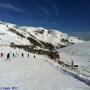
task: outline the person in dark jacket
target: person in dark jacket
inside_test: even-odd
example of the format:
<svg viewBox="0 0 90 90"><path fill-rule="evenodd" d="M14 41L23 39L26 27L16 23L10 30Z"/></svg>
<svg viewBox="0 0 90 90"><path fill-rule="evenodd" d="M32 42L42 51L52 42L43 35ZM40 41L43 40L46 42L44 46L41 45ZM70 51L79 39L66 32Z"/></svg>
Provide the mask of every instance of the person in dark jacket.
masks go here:
<svg viewBox="0 0 90 90"><path fill-rule="evenodd" d="M15 54L13 52L13 57L15 57Z"/></svg>
<svg viewBox="0 0 90 90"><path fill-rule="evenodd" d="M22 57L24 57L24 54L22 52Z"/></svg>
<svg viewBox="0 0 90 90"><path fill-rule="evenodd" d="M3 55L5 54L1 53L1 57L3 57Z"/></svg>
<svg viewBox="0 0 90 90"><path fill-rule="evenodd" d="M10 59L10 54L8 52L7 57L7 59L11 60Z"/></svg>
<svg viewBox="0 0 90 90"><path fill-rule="evenodd" d="M34 57L35 59L35 54Z"/></svg>
<svg viewBox="0 0 90 90"><path fill-rule="evenodd" d="M28 59L29 57L29 52L28 54Z"/></svg>

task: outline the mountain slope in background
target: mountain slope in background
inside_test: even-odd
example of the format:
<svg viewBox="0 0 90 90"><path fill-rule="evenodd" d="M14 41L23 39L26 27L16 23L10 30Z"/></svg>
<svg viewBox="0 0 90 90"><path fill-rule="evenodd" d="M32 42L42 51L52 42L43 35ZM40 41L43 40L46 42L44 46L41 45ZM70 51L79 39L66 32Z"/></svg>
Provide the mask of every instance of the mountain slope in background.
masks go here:
<svg viewBox="0 0 90 90"><path fill-rule="evenodd" d="M4 43L9 44L12 42L16 43L17 44L30 44L29 40L26 38L30 37L35 40L40 44L41 44L41 41L44 42L50 43L56 47L60 47L69 45L71 44L83 42L84 41L80 40L77 38L71 36L69 37L68 35L58 31L53 30L49 30L39 27L20 27L14 24L12 24L4 22L0 22L0 43L1 41L4 45Z"/></svg>
<svg viewBox="0 0 90 90"><path fill-rule="evenodd" d="M40 27L34 28L36 27L20 27L20 28L30 32L33 36L35 36L38 40L50 43L56 47L65 46L72 44L79 43L83 41L81 40L80 40L77 38L70 36L69 36L66 34L56 30L51 30L53 29L48 30L44 28Z"/></svg>

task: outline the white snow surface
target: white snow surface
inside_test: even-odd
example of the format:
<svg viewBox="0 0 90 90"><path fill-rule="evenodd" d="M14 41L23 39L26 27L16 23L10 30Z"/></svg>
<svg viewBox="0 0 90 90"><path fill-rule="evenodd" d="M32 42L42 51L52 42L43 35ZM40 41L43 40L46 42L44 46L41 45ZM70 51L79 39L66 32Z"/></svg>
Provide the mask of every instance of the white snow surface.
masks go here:
<svg viewBox="0 0 90 90"><path fill-rule="evenodd" d="M29 41L25 39L20 37L21 36L18 36L15 34L9 31L8 30L8 29L13 27L14 28L13 24L3 24L5 25L1 24L0 25L0 46L1 44L4 45L10 45L11 42L13 42L17 44L28 44L29 42ZM8 25L8 26L7 27L7 25ZM19 29L19 31L20 31L20 30Z"/></svg>
<svg viewBox="0 0 90 90"><path fill-rule="evenodd" d="M29 59L27 56L28 52L26 52L20 49L13 49L7 46L6 48L6 46L2 46L1 48L0 46L0 52L2 52L4 53L4 57L0 57L0 87L17 87L17 90L90 90L90 87L83 83L84 82L79 81L73 77L66 73L62 72L62 71L55 68L58 64L53 64L55 63L50 62L51 60L45 56L35 55L37 57L33 58L34 54L29 53L30 55ZM10 60L7 60L6 58L6 54L9 53L10 53L11 57L10 55ZM12 53L17 53L17 57L13 58L12 56ZM21 57L21 53L23 52L24 54L24 58Z"/></svg>
<svg viewBox="0 0 90 90"><path fill-rule="evenodd" d="M71 61L73 60L74 61L74 65L79 65L79 69L78 67L80 73L81 72L83 74L85 74L89 76L88 78L90 79L90 41L86 42L85 42L78 44L72 45L61 49L59 50L61 59L59 59L66 63L70 65L71 65Z"/></svg>

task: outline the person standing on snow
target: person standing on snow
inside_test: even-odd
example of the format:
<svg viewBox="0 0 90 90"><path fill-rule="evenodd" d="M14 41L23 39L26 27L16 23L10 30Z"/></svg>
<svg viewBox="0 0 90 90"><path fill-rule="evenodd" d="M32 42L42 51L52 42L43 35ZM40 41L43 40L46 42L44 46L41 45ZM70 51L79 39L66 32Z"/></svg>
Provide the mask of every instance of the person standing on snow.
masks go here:
<svg viewBox="0 0 90 90"><path fill-rule="evenodd" d="M5 54L1 53L1 57L3 57L3 55Z"/></svg>
<svg viewBox="0 0 90 90"><path fill-rule="evenodd" d="M2 53L1 52L0 57L3 57L4 54Z"/></svg>
<svg viewBox="0 0 90 90"><path fill-rule="evenodd" d="M11 60L10 59L10 54L8 52L7 57L7 59Z"/></svg>
<svg viewBox="0 0 90 90"><path fill-rule="evenodd" d="M29 57L29 52L28 54L28 59Z"/></svg>
<svg viewBox="0 0 90 90"><path fill-rule="evenodd" d="M35 59L35 54L34 57Z"/></svg>
<svg viewBox="0 0 90 90"><path fill-rule="evenodd" d="M13 52L13 57L14 59L15 55Z"/></svg>
<svg viewBox="0 0 90 90"><path fill-rule="evenodd" d="M22 57L24 57L24 54L22 52Z"/></svg>

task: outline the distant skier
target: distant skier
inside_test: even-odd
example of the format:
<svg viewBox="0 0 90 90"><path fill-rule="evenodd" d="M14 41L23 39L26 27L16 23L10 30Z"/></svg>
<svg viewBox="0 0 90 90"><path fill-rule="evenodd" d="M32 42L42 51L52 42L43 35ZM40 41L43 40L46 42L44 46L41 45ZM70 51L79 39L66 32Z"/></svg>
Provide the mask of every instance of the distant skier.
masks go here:
<svg viewBox="0 0 90 90"><path fill-rule="evenodd" d="M29 57L29 52L28 54L28 59Z"/></svg>
<svg viewBox="0 0 90 90"><path fill-rule="evenodd" d="M22 52L22 57L24 57L24 54Z"/></svg>
<svg viewBox="0 0 90 90"><path fill-rule="evenodd" d="M13 52L13 57L14 59L15 55Z"/></svg>
<svg viewBox="0 0 90 90"><path fill-rule="evenodd" d="M3 55L5 54L1 53L1 57L3 57Z"/></svg>
<svg viewBox="0 0 90 90"><path fill-rule="evenodd" d="M10 54L8 52L7 57L7 59L11 60L10 59Z"/></svg>
<svg viewBox="0 0 90 90"><path fill-rule="evenodd" d="M73 69L74 64L72 63L74 63L72 59L71 64L71 68Z"/></svg>
<svg viewBox="0 0 90 90"><path fill-rule="evenodd" d="M35 54L34 57L35 59Z"/></svg>

